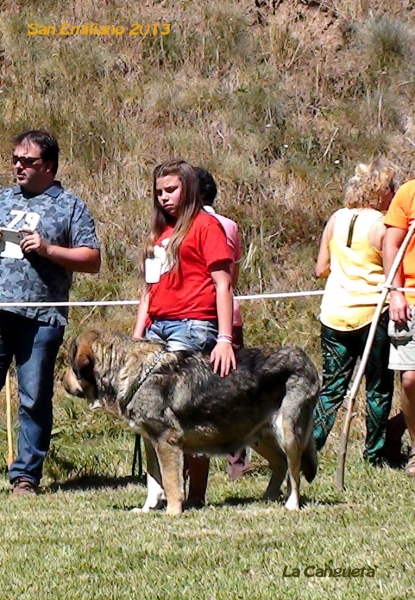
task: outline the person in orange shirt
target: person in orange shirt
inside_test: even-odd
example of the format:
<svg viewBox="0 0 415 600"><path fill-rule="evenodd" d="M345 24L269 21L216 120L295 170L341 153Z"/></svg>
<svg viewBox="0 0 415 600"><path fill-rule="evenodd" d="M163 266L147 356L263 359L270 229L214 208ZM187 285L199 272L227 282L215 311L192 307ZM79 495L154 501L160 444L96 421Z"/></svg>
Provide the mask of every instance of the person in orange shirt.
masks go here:
<svg viewBox="0 0 415 600"><path fill-rule="evenodd" d="M315 272L318 277L328 278L321 306L321 342L323 358L323 385L315 411L315 427L313 433L318 451L323 447L332 428L338 411L344 399L358 358L362 356L375 310L381 293L379 285L385 282L381 252L385 229L382 212L386 210L392 200L394 187L394 170L386 161L378 160L356 166L355 174L347 183L345 193L345 207L338 210L331 216L323 232ZM385 458L385 432L393 394L393 372L388 369L389 341L387 333L388 314L386 306L377 328L374 342L365 371L367 408L366 421L367 434L365 444L364 456L371 464L380 464Z"/></svg>
<svg viewBox="0 0 415 600"><path fill-rule="evenodd" d="M400 266L392 283L393 287L414 288L413 292L390 291L390 313L389 334L391 338L389 368L401 371L402 388L401 401L402 410L411 440L411 447L406 468L407 475L415 476L415 235L409 243ZM385 273L388 274L398 251L415 216L415 179L403 184L398 190L389 208L384 221L387 228L383 246L383 261Z"/></svg>

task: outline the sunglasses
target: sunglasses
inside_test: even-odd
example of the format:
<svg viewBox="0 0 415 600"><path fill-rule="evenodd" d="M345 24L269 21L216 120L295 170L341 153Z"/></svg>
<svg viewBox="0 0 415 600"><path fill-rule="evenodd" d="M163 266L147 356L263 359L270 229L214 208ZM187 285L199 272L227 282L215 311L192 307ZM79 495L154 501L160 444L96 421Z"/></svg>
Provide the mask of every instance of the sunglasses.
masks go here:
<svg viewBox="0 0 415 600"><path fill-rule="evenodd" d="M31 166L37 162L35 161L42 160L42 158L40 157L19 156L13 154L12 159L13 165L15 165L19 162L24 167Z"/></svg>

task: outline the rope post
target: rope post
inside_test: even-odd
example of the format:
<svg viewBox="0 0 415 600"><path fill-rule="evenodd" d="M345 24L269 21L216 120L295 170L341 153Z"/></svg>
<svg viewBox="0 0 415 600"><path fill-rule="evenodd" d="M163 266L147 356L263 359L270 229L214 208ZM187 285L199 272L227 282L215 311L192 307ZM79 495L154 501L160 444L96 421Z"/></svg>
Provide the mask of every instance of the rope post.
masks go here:
<svg viewBox="0 0 415 600"><path fill-rule="evenodd" d="M339 491L344 490L344 477L346 453L351 421L354 415L354 409L355 399L363 376L378 324L388 293L407 247L415 231L415 219L414 219L396 255L391 267L389 274L383 287L381 295L375 311L369 331L367 340L358 370L347 398L347 408L340 439L337 461L336 476L336 486Z"/></svg>

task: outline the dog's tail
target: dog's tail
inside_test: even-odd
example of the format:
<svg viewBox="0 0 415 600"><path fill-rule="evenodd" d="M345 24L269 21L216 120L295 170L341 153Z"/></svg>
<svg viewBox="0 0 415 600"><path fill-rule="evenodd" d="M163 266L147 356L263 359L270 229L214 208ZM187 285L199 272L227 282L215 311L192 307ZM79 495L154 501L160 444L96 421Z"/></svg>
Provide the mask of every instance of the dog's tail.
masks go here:
<svg viewBox="0 0 415 600"><path fill-rule="evenodd" d="M311 434L307 445L302 455L301 462L301 469L307 481L307 482L311 483L314 479L317 473L318 463L316 447L314 438L312 434Z"/></svg>

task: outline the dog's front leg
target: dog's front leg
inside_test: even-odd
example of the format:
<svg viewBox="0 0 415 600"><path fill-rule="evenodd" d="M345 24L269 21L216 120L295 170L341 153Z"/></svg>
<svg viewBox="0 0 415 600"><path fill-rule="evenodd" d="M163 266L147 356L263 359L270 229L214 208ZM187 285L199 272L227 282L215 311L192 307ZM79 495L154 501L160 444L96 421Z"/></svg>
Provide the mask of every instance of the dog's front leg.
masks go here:
<svg viewBox="0 0 415 600"><path fill-rule="evenodd" d="M162 485L162 479L158 459L152 443L145 437L143 437L146 452L147 474L147 495L145 503L140 511L146 513L153 509L159 508L165 499L164 491Z"/></svg>
<svg viewBox="0 0 415 600"><path fill-rule="evenodd" d="M181 514L183 510L184 495L184 480L183 476L184 456L182 450L177 446L170 444L164 440L160 440L155 444L155 448L159 461L163 485L167 501L167 514L172 515L177 515Z"/></svg>

